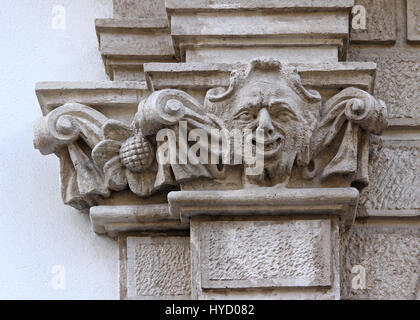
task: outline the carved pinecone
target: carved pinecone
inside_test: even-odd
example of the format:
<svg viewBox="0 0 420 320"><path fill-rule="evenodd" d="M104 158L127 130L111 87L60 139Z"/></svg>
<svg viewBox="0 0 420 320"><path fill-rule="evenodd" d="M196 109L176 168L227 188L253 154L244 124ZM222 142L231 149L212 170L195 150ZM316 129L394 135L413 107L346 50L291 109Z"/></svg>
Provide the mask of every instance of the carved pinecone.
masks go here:
<svg viewBox="0 0 420 320"><path fill-rule="evenodd" d="M131 171L138 173L143 172L149 168L153 161L155 156L153 148L149 141L144 137L140 134L141 135L135 135L126 140L121 147L120 152L120 157L122 165Z"/></svg>

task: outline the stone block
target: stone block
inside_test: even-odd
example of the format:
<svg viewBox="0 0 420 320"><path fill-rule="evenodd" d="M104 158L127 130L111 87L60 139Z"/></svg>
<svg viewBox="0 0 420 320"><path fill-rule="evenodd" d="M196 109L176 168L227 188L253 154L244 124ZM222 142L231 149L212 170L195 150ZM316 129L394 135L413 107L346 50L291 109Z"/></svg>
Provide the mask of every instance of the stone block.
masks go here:
<svg viewBox="0 0 420 320"><path fill-rule="evenodd" d="M143 66L144 62L151 61L158 62L174 61L175 51L168 27L168 22L166 18L149 18L147 19L128 20L120 19L96 19L95 24L101 55L105 65L106 71L111 80L144 80Z"/></svg>
<svg viewBox="0 0 420 320"><path fill-rule="evenodd" d="M250 297L258 298L287 299L292 296L297 299L313 298L338 299L339 295L338 283L339 279L337 271L338 248L335 244L337 232L336 220L319 218L307 219L273 218L217 218L213 219L196 217L191 220L192 266L192 277L194 285L192 289L192 297L200 299L246 299Z"/></svg>
<svg viewBox="0 0 420 320"><path fill-rule="evenodd" d="M369 186L362 191L359 207L359 216L367 215L416 215L420 207L420 140L384 140L373 146L369 161Z"/></svg>
<svg viewBox="0 0 420 320"><path fill-rule="evenodd" d="M356 0L355 5L361 6L364 8L359 11L357 8L353 10L353 19L351 33L351 41L357 43L357 42L362 43L370 42L379 43L392 43L396 41L396 31L397 27L396 22L396 5L395 0ZM354 23L362 21L366 18L366 21L362 23Z"/></svg>
<svg viewBox="0 0 420 320"><path fill-rule="evenodd" d="M331 228L329 220L295 220L293 221L234 221L212 221L201 227L200 246L202 285L202 289L243 288L257 288L330 286L331 282Z"/></svg>
<svg viewBox="0 0 420 320"><path fill-rule="evenodd" d="M195 48L186 50L186 62L197 62L216 61L219 63L232 63L239 62L246 63L256 57L263 56L269 56L278 59L284 63L288 63L292 62L299 63L317 63L320 59L326 63L338 61L338 50L332 46L314 47L309 47L305 48L299 47L288 47L284 48L274 47L255 46L246 48L241 47L233 48Z"/></svg>
<svg viewBox="0 0 420 320"><path fill-rule="evenodd" d="M420 41L420 2L417 0L407 0L407 39L410 41Z"/></svg>
<svg viewBox="0 0 420 320"><path fill-rule="evenodd" d="M92 227L95 232L99 234L106 234L112 237L116 236L120 233L135 232L161 232L179 230L188 230L188 225L180 222L179 218L170 215L168 209L168 205L165 203L161 204L126 205L105 205L95 206L90 209L90 219L92 223Z"/></svg>
<svg viewBox="0 0 420 320"><path fill-rule="evenodd" d="M155 90L167 88L175 88L183 90L190 89L208 89L219 86L229 86L229 79L231 71L239 67L241 64L213 63L145 63L144 68L149 86ZM315 64L317 63L293 64L297 69L302 79L302 82L306 87L317 90L333 90L337 92L338 89L352 86L360 88L369 92L372 92L376 67L375 63L365 62L340 62L336 63Z"/></svg>
<svg viewBox="0 0 420 320"><path fill-rule="evenodd" d="M307 55L308 48L323 48L326 52L320 55L315 54L310 58L319 62L324 60L327 54L329 62L337 62L338 56L343 57L344 43L348 40L349 32L349 14L353 1L330 2L326 1L259 1L255 2L243 1L201 1L195 2L174 0L166 2L168 15L170 16L171 30L178 56L183 60L186 55L186 61L213 62L214 51L219 50L224 62L237 62L238 56L242 59L257 58L263 51L263 55L272 55L275 48L276 52L275 57L287 57L286 61L297 62L302 61L302 57Z"/></svg>
<svg viewBox="0 0 420 320"><path fill-rule="evenodd" d="M165 0L113 0L114 18L133 19L144 18L157 17L166 17Z"/></svg>
<svg viewBox="0 0 420 320"><path fill-rule="evenodd" d="M420 78L420 52L416 49L402 49L398 48L386 49L351 47L349 51L349 61L374 61L377 65L377 74L375 82L375 95L386 102L388 109L388 114L390 118L420 118L420 92L419 88Z"/></svg>
<svg viewBox="0 0 420 320"><path fill-rule="evenodd" d="M133 237L129 236L126 240L126 252L127 256L126 271L127 283L126 281L127 295L127 299L189 299L191 291L190 266L190 254L189 237Z"/></svg>
<svg viewBox="0 0 420 320"><path fill-rule="evenodd" d="M193 14L173 15L171 18L171 31L173 35L180 36L198 35L203 36L254 36L310 34L322 34L326 36L329 34L333 35L346 34L348 31L348 16L343 14L335 13L301 13L297 14L285 13L281 13L281 15L263 14L241 14L216 12L212 15L199 15Z"/></svg>
<svg viewBox="0 0 420 320"><path fill-rule="evenodd" d="M285 10L308 11L323 9L340 9L351 8L354 4L354 0L336 0L332 1L328 0L262 0L258 1L238 0L196 0L192 1L188 0L166 0L166 6L169 11L183 11L228 10L248 9L269 10Z"/></svg>
<svg viewBox="0 0 420 320"><path fill-rule="evenodd" d="M342 250L343 263L342 268L342 299L372 299L376 300L391 299L415 299L419 290L420 242L420 223L403 224L396 222L392 223L379 223L357 224L343 237Z"/></svg>
<svg viewBox="0 0 420 320"><path fill-rule="evenodd" d="M40 82L36 84L36 94L42 110L43 114L47 114L56 108L63 105L69 101L77 101L79 103L88 105L107 114L117 116L123 119L130 119L137 110L139 102L150 94L145 81L103 81L101 82Z"/></svg>

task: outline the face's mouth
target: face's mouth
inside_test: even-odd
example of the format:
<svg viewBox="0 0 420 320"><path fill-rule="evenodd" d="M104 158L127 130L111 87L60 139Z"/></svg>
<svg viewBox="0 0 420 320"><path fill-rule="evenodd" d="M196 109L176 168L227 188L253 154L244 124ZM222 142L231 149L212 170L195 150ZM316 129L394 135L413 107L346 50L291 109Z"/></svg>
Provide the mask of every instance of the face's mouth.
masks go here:
<svg viewBox="0 0 420 320"><path fill-rule="evenodd" d="M275 156L278 152L282 145L284 140L283 136L278 135L274 138L270 139L264 141L263 147L264 157L265 158L267 159ZM257 144L255 139L252 140L252 142L255 150L257 148Z"/></svg>

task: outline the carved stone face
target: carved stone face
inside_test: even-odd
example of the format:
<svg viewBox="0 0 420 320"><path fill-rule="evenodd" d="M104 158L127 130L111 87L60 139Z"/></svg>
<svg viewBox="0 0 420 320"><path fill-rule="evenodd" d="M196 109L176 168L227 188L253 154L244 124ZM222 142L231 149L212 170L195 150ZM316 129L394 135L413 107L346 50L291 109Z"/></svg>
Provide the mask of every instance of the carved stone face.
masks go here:
<svg viewBox="0 0 420 320"><path fill-rule="evenodd" d="M278 77L269 77L265 76L248 81L236 91L236 97L229 113L231 118L227 125L232 129L251 129L253 137L254 153L256 150L256 131L261 130L264 134L264 171L261 177L255 177L256 179L271 180L277 180L272 183L277 183L283 178L287 178L290 172L298 150L302 147L307 133L305 126L307 122L304 118L302 109L305 104L296 92L288 85L287 81Z"/></svg>

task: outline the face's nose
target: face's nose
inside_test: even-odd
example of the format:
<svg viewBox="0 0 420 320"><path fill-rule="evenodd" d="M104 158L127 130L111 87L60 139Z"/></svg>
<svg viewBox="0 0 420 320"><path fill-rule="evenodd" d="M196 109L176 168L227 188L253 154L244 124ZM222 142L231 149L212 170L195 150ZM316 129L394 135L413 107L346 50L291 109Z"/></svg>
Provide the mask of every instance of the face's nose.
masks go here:
<svg viewBox="0 0 420 320"><path fill-rule="evenodd" d="M269 138L273 136L275 134L275 130L271 120L271 118L266 108L263 108L259 111L258 116L258 127L257 129L263 130L265 136Z"/></svg>

